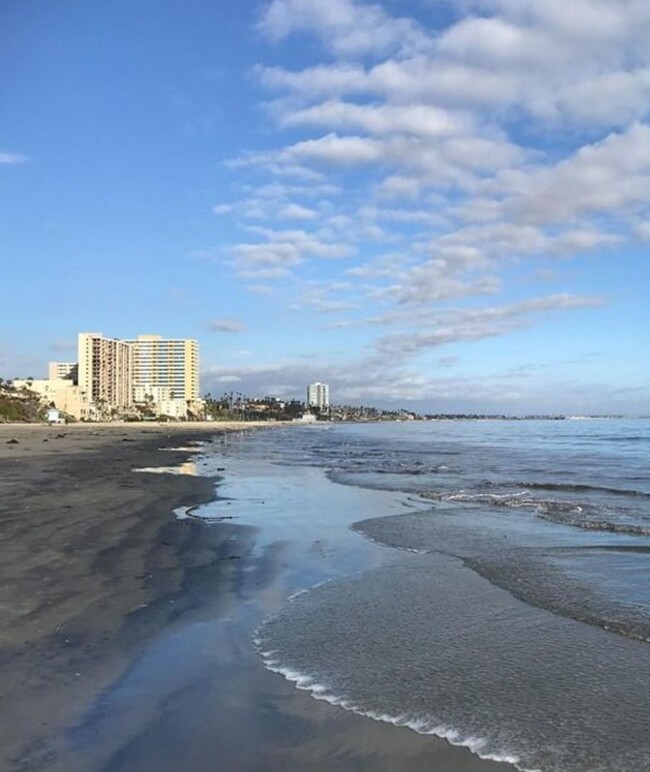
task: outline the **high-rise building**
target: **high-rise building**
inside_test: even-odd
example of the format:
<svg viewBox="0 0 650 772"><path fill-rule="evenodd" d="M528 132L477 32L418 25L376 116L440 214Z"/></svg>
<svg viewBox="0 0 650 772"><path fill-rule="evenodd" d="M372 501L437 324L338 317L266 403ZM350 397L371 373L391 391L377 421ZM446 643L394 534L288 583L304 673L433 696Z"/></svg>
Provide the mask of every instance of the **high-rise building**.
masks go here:
<svg viewBox="0 0 650 772"><path fill-rule="evenodd" d="M309 385L307 391L307 403L308 407L314 407L320 410L326 410L329 406L329 386L326 384L318 382Z"/></svg>
<svg viewBox="0 0 650 772"><path fill-rule="evenodd" d="M177 418L195 417L201 414L203 404L199 397L199 358L197 341L184 339L164 339L158 335L140 335L136 340L124 340L106 337L101 333L88 332L78 334L78 362L50 362L48 369L49 379L36 381L32 379L15 382L39 394L43 402L83 420L107 420L125 415L166 416Z"/></svg>
<svg viewBox="0 0 650 772"><path fill-rule="evenodd" d="M156 401L163 398L158 396L164 390L166 394L165 399L185 400L192 403L199 399L199 354L197 341L186 339L165 339L158 335L140 335L136 340L130 341L133 352L133 390L135 395L147 394L154 397Z"/></svg>
<svg viewBox="0 0 650 772"><path fill-rule="evenodd" d="M78 382L80 390L86 394L92 410L100 414L127 409L133 405L132 348L130 343L122 340L104 337L101 333L80 333L78 337Z"/></svg>
<svg viewBox="0 0 650 772"><path fill-rule="evenodd" d="M59 379L71 380L75 383L77 383L78 377L78 362L49 362L48 367L48 378L51 380L61 380Z"/></svg>

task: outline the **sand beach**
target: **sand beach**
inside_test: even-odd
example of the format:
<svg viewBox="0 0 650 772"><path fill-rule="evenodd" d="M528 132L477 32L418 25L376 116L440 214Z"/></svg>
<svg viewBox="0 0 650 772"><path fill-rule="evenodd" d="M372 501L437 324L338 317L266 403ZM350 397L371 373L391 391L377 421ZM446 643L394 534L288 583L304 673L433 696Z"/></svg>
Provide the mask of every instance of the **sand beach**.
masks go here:
<svg viewBox="0 0 650 772"><path fill-rule="evenodd" d="M134 474L135 467L160 464L160 445L185 445L215 431L214 426L153 425L144 427L132 424L101 426L80 424L67 426L0 425L0 461L2 582L0 586L0 690L4 718L0 724L0 768L8 768L26 752L27 758L60 721L75 715L93 693L116 676L153 630L167 624L179 609L168 601L179 592L188 561L197 562L191 538L179 546L166 518L176 506L198 504L211 498L214 480L179 476ZM187 452L167 453L170 462L187 459ZM125 620L138 615L138 625L125 626ZM136 614L143 608L151 609L150 614ZM241 427L221 426L221 432Z"/></svg>
<svg viewBox="0 0 650 772"><path fill-rule="evenodd" d="M262 547L259 526L246 523L251 504L280 523L284 513L278 490L300 507L311 506L316 525L324 519L310 502L315 497L325 507L323 491L336 490L340 500L330 502L336 510L359 509L366 500L376 509L372 493L332 485L321 475L288 469L285 477L270 466L266 478L251 481L257 465L238 468L228 450L221 451L231 484L237 489L239 474L246 486L233 511L206 524L195 518L177 520L174 509L197 507L213 500L220 475L142 474L133 469L180 465L192 460L194 443L221 437L240 437L241 425L128 425L0 426L0 553L2 577L0 588L0 769L82 772L257 770L444 770L448 772L486 772L509 767L486 762L439 739L359 716L319 701L263 667L250 637L265 614L280 607L300 572L307 585L341 559L335 541L314 540L309 531L294 540L276 538ZM300 531L301 512L297 511L281 526L288 534ZM340 534L366 550L381 551L341 527ZM277 497L275 503L253 497L251 484Z"/></svg>

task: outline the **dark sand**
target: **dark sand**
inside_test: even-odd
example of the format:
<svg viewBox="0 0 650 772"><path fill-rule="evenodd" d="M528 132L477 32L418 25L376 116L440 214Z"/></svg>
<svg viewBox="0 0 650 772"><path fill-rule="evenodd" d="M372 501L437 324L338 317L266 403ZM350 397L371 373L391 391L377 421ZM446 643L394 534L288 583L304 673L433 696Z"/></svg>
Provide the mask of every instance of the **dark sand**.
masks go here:
<svg viewBox="0 0 650 772"><path fill-rule="evenodd" d="M134 468L179 464L189 458L190 452L159 452L159 448L208 438L225 427L222 426L0 427L0 771L104 772L243 771L323 772L330 770L376 772L496 772L510 767L484 761L431 737L366 719L313 699L262 667L245 631L225 640L187 637L198 621L225 618L244 603L243 585L265 587L264 572L281 571L281 560L262 565L253 557L254 529L228 522L209 525L194 520L176 521L173 509L207 502L214 497L215 479L132 472Z"/></svg>
<svg viewBox="0 0 650 772"><path fill-rule="evenodd" d="M45 740L86 706L89 698L118 675L153 633L177 619L194 597L183 590L188 568L210 567L215 556L203 548L198 528L178 529L171 515L176 506L200 504L213 498L213 479L133 473L133 467L179 463L191 454L158 451L163 445L182 445L215 433L214 428L116 426L94 428L86 426L45 427L0 425L0 712L0 768L41 768L42 758L32 767L28 759L38 757Z"/></svg>

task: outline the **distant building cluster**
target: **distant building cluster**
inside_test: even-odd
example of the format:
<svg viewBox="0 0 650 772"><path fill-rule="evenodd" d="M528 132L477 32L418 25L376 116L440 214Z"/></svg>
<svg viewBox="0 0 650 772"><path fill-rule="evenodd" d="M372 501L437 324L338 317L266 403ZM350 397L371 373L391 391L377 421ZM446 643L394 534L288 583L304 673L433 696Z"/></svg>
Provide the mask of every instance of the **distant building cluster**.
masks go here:
<svg viewBox="0 0 650 772"><path fill-rule="evenodd" d="M100 333L79 333L78 338L78 362L50 362L47 380L14 380L14 387L25 387L38 394L43 400L79 420L109 420L115 417L151 417L166 416L179 419L200 413L202 405L199 395L199 354L197 341L186 339L166 339L158 335L141 335L131 340L109 338Z"/></svg>
<svg viewBox="0 0 650 772"><path fill-rule="evenodd" d="M287 402L276 397L250 398L232 392L217 399L208 394L204 400L199 397L199 348L197 340L164 338L159 335L140 335L133 339L112 338L97 332L78 333L76 361L49 362L47 379L14 379L12 389L38 395L41 405L82 421L96 421L168 418L178 420L202 418L208 420L294 420L310 422L325 418L334 419L335 413L330 404L330 390L328 384L316 381L307 386L306 403L294 399Z"/></svg>

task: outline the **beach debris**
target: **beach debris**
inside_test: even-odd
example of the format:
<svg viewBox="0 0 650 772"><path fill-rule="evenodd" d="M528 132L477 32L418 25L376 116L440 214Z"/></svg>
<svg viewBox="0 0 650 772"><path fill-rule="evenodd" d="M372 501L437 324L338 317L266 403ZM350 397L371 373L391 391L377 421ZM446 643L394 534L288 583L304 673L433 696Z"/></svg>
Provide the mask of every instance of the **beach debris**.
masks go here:
<svg viewBox="0 0 650 772"><path fill-rule="evenodd" d="M55 439L61 439L66 437L66 434L64 433L59 433L55 435Z"/></svg>
<svg viewBox="0 0 650 772"><path fill-rule="evenodd" d="M6 444L19 444L19 442L17 439L13 438L9 440L8 440Z"/></svg>

